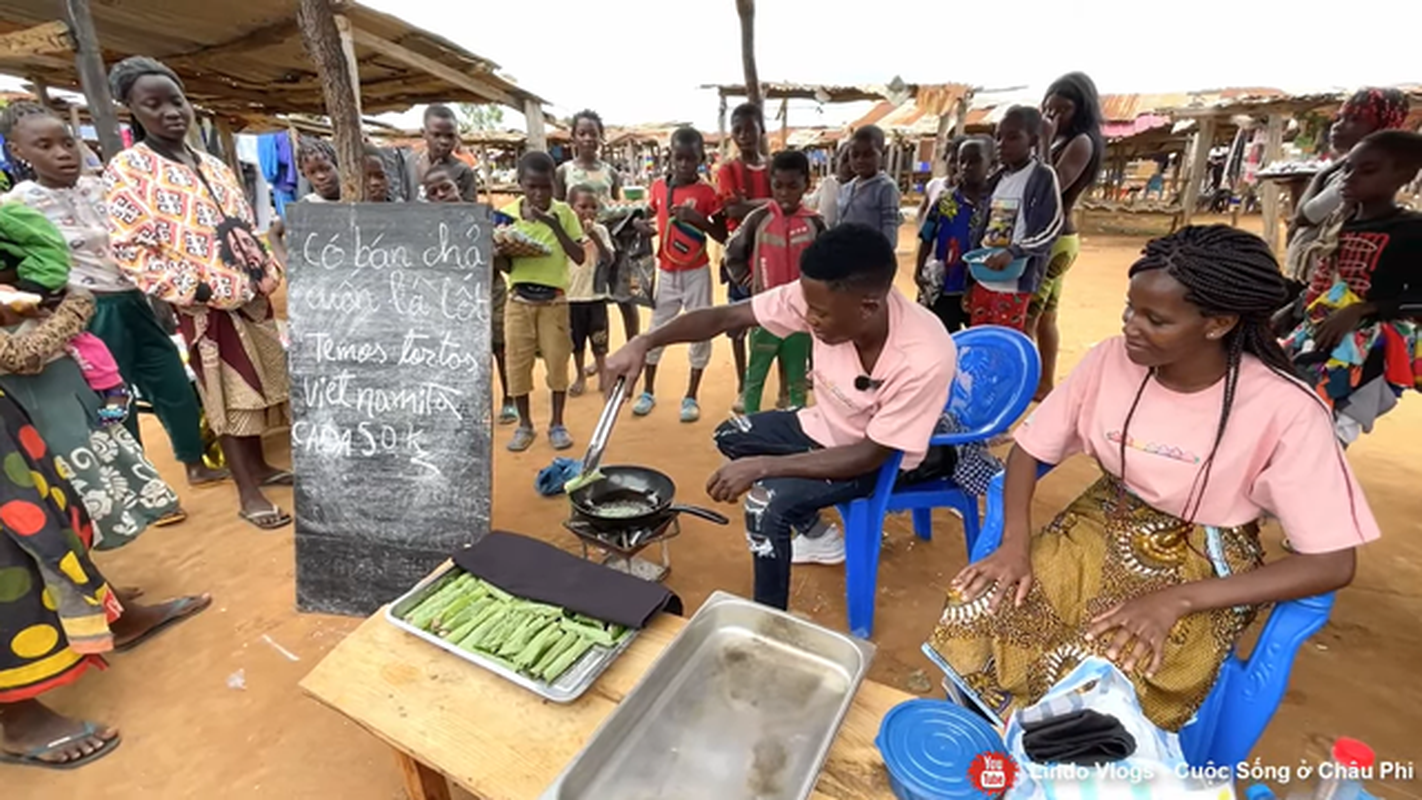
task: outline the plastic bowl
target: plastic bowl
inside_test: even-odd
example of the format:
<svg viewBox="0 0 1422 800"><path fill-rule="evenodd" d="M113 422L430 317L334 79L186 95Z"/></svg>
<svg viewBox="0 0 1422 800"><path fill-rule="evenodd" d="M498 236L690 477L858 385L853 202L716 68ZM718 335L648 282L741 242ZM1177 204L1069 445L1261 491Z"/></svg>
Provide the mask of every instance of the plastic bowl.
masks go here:
<svg viewBox="0 0 1422 800"><path fill-rule="evenodd" d="M978 714L947 700L913 699L900 704L886 714L875 742L882 755L889 774L891 787L897 800L979 800L992 796L977 789L969 776L969 768L975 758L984 753L1005 753L1006 748L997 732Z"/></svg>
<svg viewBox="0 0 1422 800"><path fill-rule="evenodd" d="M1026 257L1014 260L1002 270L992 270L985 267L984 262L990 257L1004 248L982 248L970 251L963 255L963 260L968 264L971 275L977 281L983 283L1002 283L1016 281L1022 276L1025 271L1028 259Z"/></svg>

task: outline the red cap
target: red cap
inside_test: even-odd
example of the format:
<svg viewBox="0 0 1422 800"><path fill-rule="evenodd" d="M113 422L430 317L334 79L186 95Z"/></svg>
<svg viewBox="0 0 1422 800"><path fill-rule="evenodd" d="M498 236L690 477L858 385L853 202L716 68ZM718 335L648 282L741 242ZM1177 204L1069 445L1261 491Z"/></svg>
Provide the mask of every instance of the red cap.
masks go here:
<svg viewBox="0 0 1422 800"><path fill-rule="evenodd" d="M1371 768L1375 762L1375 753L1370 747L1361 741L1350 738L1343 737L1336 740L1332 749L1332 759L1335 763L1350 767Z"/></svg>

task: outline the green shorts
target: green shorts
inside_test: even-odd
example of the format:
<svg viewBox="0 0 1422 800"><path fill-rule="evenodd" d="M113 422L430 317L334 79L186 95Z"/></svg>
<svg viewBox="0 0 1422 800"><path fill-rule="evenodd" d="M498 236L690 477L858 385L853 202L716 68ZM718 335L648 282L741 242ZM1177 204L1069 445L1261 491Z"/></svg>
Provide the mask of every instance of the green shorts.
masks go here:
<svg viewBox="0 0 1422 800"><path fill-rule="evenodd" d="M1080 252L1080 235L1075 233L1059 236L1051 251L1045 275L1030 303L1028 313L1029 319L1035 320L1045 313L1056 311L1059 305L1065 275L1070 269Z"/></svg>

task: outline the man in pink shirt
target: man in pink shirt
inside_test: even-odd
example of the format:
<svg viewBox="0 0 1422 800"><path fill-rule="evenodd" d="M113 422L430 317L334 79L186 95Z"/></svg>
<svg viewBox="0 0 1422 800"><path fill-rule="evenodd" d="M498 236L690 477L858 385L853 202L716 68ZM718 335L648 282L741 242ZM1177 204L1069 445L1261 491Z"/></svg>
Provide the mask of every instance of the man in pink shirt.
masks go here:
<svg viewBox="0 0 1422 800"><path fill-rule="evenodd" d="M903 470L919 467L929 454L928 443L946 403L956 364L954 343L934 315L893 289L896 261L892 245L874 228L854 224L838 226L819 237L801 256L801 279L754 296L751 302L694 311L635 338L606 361L609 375L636 379L649 350L671 344L703 341L730 331L758 326L781 338L804 331L813 334L815 404L798 411L771 411L725 421L714 434L717 446L730 460L708 479L707 494L721 503L743 496L748 540L755 559L755 600L783 609L788 607L791 563L841 563L845 557L842 534L819 520L819 510L872 493L879 468L895 449L904 451ZM802 532L792 545L792 531Z"/></svg>

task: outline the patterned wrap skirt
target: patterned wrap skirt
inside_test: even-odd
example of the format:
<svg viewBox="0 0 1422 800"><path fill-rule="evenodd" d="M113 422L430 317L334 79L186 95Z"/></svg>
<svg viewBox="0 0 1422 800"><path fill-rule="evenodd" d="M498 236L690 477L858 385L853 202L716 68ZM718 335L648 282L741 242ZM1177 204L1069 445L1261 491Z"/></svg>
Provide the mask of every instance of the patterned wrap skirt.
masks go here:
<svg viewBox="0 0 1422 800"><path fill-rule="evenodd" d="M0 391L0 524L0 704L32 699L53 688L72 682L91 667L104 668L101 653L112 648L112 635L108 627L122 612L120 604L87 554L95 531L84 507L55 465L59 460L20 407Z"/></svg>
<svg viewBox="0 0 1422 800"><path fill-rule="evenodd" d="M1121 603L1174 585L1249 571L1264 563L1256 522L1230 529L1194 525L1151 507L1130 493L1116 477L1102 477L1030 541L1030 556L1034 580L1026 601L1020 608L1004 601L995 615L989 613L987 597L968 603L951 593L929 644L950 664L959 682L1004 719L1016 710L1036 702L1087 655L1105 656L1111 636L1088 642L1084 636L1094 618ZM1159 728L1175 733L1191 719L1211 690L1220 666L1257 613L1254 606L1196 612L1180 619L1168 635L1162 667L1150 679L1139 673L1130 676L1146 716Z"/></svg>
<svg viewBox="0 0 1422 800"><path fill-rule="evenodd" d="M198 306L180 308L177 317L180 330L189 347L189 363L195 375L206 418L215 435L240 437L259 436L269 429L290 425L289 384L285 354L270 303L266 297L259 297L239 309L221 310Z"/></svg>

